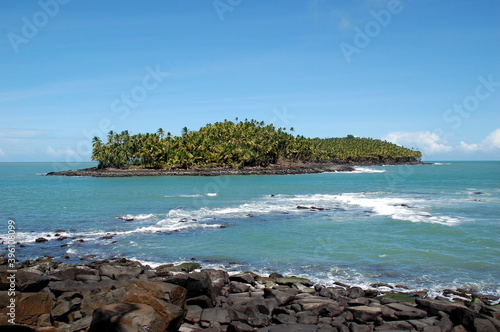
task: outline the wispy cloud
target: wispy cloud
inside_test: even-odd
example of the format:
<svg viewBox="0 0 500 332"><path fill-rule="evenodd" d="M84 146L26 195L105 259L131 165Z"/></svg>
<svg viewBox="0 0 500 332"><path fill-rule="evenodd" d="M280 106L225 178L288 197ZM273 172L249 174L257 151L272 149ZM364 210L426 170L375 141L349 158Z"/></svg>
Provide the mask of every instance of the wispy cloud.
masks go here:
<svg viewBox="0 0 500 332"><path fill-rule="evenodd" d="M442 137L436 133L428 131L406 132L408 131L400 131L396 132L392 132L386 135L383 139L396 144L401 145L408 147L412 147L416 148L420 150L425 154L434 154L438 153L449 152L453 150L453 147L447 144Z"/></svg>
<svg viewBox="0 0 500 332"><path fill-rule="evenodd" d="M0 147L0 156L6 156L6 154Z"/></svg>
<svg viewBox="0 0 500 332"><path fill-rule="evenodd" d="M89 89L94 89L100 85L110 84L114 82L123 82L123 77L121 78L85 79L80 80L53 82L53 83L22 89L3 92L0 92L0 102L8 102L31 99L33 98L63 94L68 94L85 91ZM127 78L131 80L135 78L129 77Z"/></svg>
<svg viewBox="0 0 500 332"><path fill-rule="evenodd" d="M427 131L421 131L411 132L405 131L391 132L382 138L383 139L393 143L407 147L413 147L419 150L424 154L429 155L433 155L450 152L456 152L469 153L499 151L500 149L500 127L490 133L480 143L469 143L461 141L456 145L451 145L438 133Z"/></svg>
<svg viewBox="0 0 500 332"><path fill-rule="evenodd" d="M471 152L482 151L486 152L496 150L500 150L500 127L492 132L484 139L480 143L474 144L469 144L463 141L460 142L459 147L462 150L466 152Z"/></svg>
<svg viewBox="0 0 500 332"><path fill-rule="evenodd" d="M77 152L70 148L58 149L53 148L52 146L48 146L46 150L45 151L47 154L53 157L57 157L58 158L63 157L67 158L72 156L76 156L78 155Z"/></svg>

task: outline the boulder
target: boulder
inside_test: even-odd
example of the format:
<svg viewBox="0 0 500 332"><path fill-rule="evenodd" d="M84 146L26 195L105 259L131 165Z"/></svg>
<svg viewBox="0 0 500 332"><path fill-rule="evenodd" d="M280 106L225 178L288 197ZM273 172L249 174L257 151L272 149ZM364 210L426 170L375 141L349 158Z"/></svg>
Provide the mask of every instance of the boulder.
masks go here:
<svg viewBox="0 0 500 332"><path fill-rule="evenodd" d="M276 279L276 283L284 285L288 285L291 286L295 283L299 283L309 287L311 287L315 284L309 280L309 279L304 278L292 277L288 277L286 278L278 278Z"/></svg>
<svg viewBox="0 0 500 332"><path fill-rule="evenodd" d="M289 293L273 289L268 288L264 288L264 297L267 298L275 298L277 301L279 306L283 306L286 305L295 299L295 296Z"/></svg>
<svg viewBox="0 0 500 332"><path fill-rule="evenodd" d="M382 309L379 307L359 306L357 307L353 307L349 308L349 310L357 321L362 323L372 321L376 321L382 314Z"/></svg>
<svg viewBox="0 0 500 332"><path fill-rule="evenodd" d="M229 277L229 281L233 281L255 285L255 281L254 276L250 273L240 273L242 274L237 274Z"/></svg>
<svg viewBox="0 0 500 332"><path fill-rule="evenodd" d="M227 332L253 332L254 330L254 328L242 322L236 321L234 321L229 324L227 328Z"/></svg>
<svg viewBox="0 0 500 332"><path fill-rule="evenodd" d="M439 311L441 311L450 314L454 309L461 308L466 308L462 303L451 302L447 302L439 300L424 299L420 298L416 298L415 301L417 303L418 307L429 312L430 314L435 316L439 315Z"/></svg>
<svg viewBox="0 0 500 332"><path fill-rule="evenodd" d="M134 332L145 331L152 332L162 332L167 330L167 327L165 323L152 307L145 304L117 303L113 304L107 305L94 311L92 317L92 321L90 325L89 332L113 331ZM174 331L173 328L167 331Z"/></svg>
<svg viewBox="0 0 500 332"><path fill-rule="evenodd" d="M229 287L230 285L230 291L233 293L244 293L249 291L251 286L247 284L240 282L235 281L231 281Z"/></svg>
<svg viewBox="0 0 500 332"><path fill-rule="evenodd" d="M201 315L201 321L210 322L216 322L222 324L228 324L232 321L231 320L228 310L220 308L206 308L208 309L203 309L203 311Z"/></svg>
<svg viewBox="0 0 500 332"><path fill-rule="evenodd" d="M50 315L52 309L54 305L52 294L48 293L21 293L17 292L15 298L16 302L15 315L15 320L17 324L36 325L41 316ZM9 305L10 297L7 291L2 291L0 294L0 318L0 324L6 324L8 319L6 315L10 310L7 306Z"/></svg>
<svg viewBox="0 0 500 332"><path fill-rule="evenodd" d="M146 304L154 309L156 313L160 316L167 327L170 330L176 331L182 323L185 313L183 307L172 303L159 293L155 293L151 291L151 288L147 289L142 289L136 284L128 287L127 291L123 296L121 300L123 303L138 304L136 303ZM184 305L185 300L181 300L180 304Z"/></svg>
<svg viewBox="0 0 500 332"><path fill-rule="evenodd" d="M0 291L9 290L11 287L12 282L14 282L16 291L27 292L39 292L49 284L50 279L46 277L39 274L22 271L20 270L14 274L6 271L0 271Z"/></svg>
<svg viewBox="0 0 500 332"><path fill-rule="evenodd" d="M124 276L127 278L136 278L145 270L141 267L127 266L118 266L106 264L99 267L99 274L102 276L106 276L113 279L117 280L120 276Z"/></svg>

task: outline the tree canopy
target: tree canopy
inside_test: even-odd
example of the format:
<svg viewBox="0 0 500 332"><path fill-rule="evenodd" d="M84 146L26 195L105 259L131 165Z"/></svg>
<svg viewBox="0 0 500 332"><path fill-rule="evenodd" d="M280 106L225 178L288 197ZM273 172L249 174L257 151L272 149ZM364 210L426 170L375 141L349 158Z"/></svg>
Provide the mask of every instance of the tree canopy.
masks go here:
<svg viewBox="0 0 500 332"><path fill-rule="evenodd" d="M221 167L266 166L289 162L317 162L350 163L380 162L387 163L415 162L421 158L421 153L386 141L368 138L359 138L352 135L342 138L307 138L303 136L290 134L294 129L278 128L271 124L245 119L245 121L225 121L207 125L196 131L191 131L185 126L180 136L172 136L171 132L165 133L161 127L156 133L151 133L131 135L127 130L120 133L109 131L106 144L98 137L94 137L92 159L99 162L99 168L167 168Z"/></svg>

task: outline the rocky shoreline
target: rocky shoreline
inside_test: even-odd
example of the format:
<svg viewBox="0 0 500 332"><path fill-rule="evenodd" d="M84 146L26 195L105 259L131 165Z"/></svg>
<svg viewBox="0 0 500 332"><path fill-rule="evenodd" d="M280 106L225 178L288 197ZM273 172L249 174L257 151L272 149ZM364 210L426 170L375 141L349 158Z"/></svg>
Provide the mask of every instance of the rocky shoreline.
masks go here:
<svg viewBox="0 0 500 332"><path fill-rule="evenodd" d="M229 275L225 270L203 269L199 263L191 262L178 265L166 264L153 268L125 259L105 260L75 265L56 262L49 257L44 257L22 263L13 271L8 268L5 261L0 266L0 324L8 325L13 316L16 323L44 332L63 331L184 331L239 332L262 331L276 332L313 331L323 332L418 331L428 332L441 331L500 331L500 308L497 297L477 294L467 290L445 290L443 294L456 296L453 302L443 298L430 299L425 292L411 292L403 287L376 283L369 289L337 283L330 287L315 285L305 278L285 277L277 273L263 277L251 272Z"/></svg>
<svg viewBox="0 0 500 332"><path fill-rule="evenodd" d="M99 169L95 167L77 170L71 170L46 173L47 175L70 176L107 177L157 176L210 176L233 175L279 175L308 174L330 172L347 172L355 170L354 166L362 166L385 165L386 163L371 163L355 163L345 164L323 163L293 163L270 165L266 167L262 167L258 166L254 167L230 168L226 167L210 168L174 169L117 169L113 168ZM424 164L419 161L414 163L401 163L396 165L419 164Z"/></svg>

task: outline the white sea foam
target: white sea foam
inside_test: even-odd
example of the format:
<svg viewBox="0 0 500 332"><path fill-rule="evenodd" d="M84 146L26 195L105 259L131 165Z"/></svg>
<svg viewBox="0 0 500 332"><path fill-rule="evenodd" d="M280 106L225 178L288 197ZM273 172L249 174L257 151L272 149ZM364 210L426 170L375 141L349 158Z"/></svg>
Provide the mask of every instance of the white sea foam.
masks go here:
<svg viewBox="0 0 500 332"><path fill-rule="evenodd" d="M119 219L128 220L144 220L152 218L156 215L152 214L140 214L136 215L128 214L127 215L119 217Z"/></svg>
<svg viewBox="0 0 500 332"><path fill-rule="evenodd" d="M354 167L354 171L348 173L355 173L353 174L360 173L385 173L386 171L387 170L380 169L376 169L365 167Z"/></svg>
<svg viewBox="0 0 500 332"><path fill-rule="evenodd" d="M190 194L172 195L165 195L162 197L169 198L179 197L182 198L194 198L206 196L210 197L214 197L218 195L217 193L202 193L198 194Z"/></svg>

